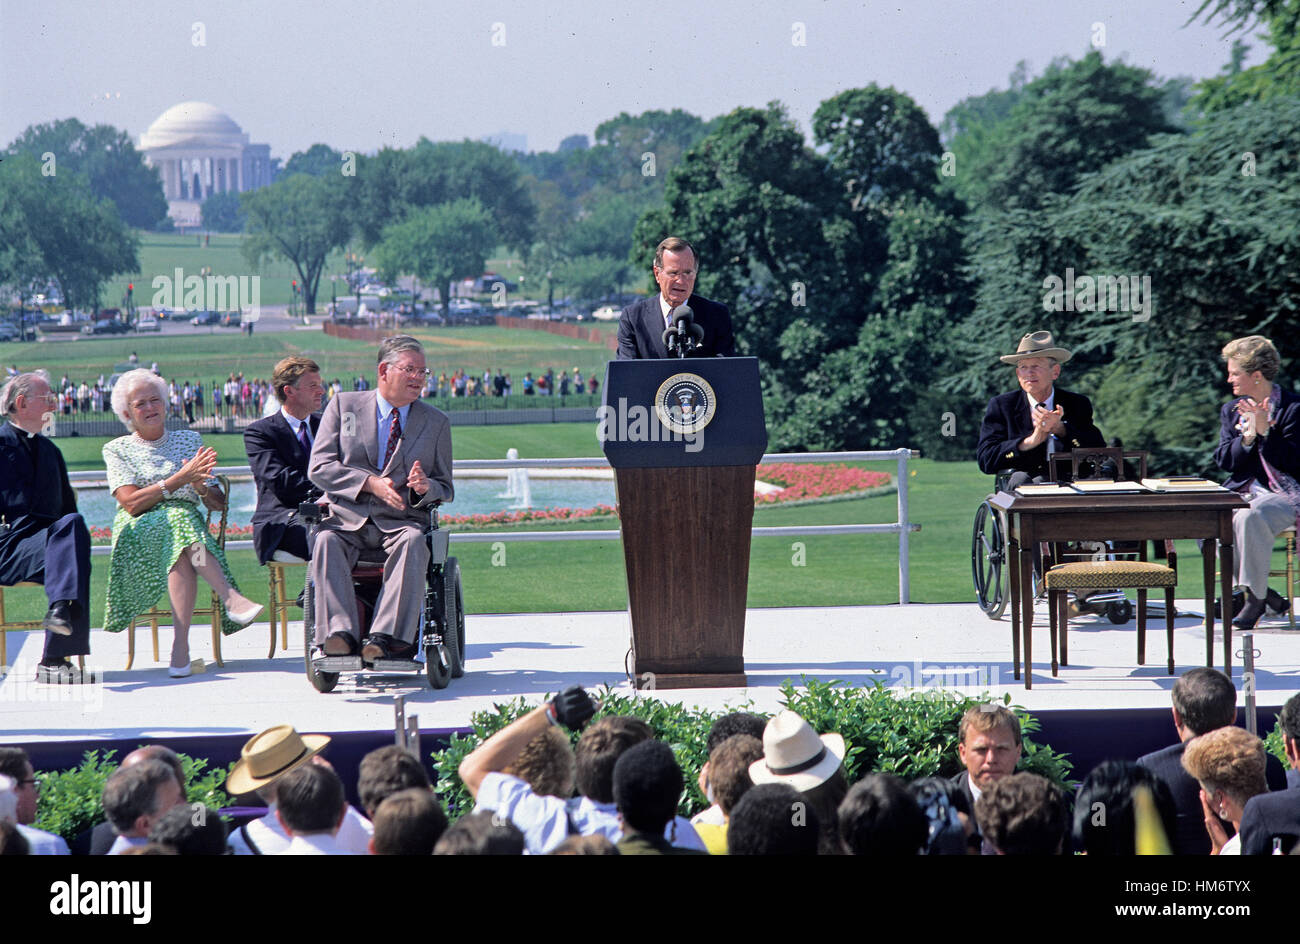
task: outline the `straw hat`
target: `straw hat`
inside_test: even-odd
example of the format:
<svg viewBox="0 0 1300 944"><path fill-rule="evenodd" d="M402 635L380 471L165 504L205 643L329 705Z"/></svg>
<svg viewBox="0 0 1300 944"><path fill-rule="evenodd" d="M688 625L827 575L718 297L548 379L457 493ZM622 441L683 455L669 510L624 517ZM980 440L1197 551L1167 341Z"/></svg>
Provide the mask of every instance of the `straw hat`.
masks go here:
<svg viewBox="0 0 1300 944"><path fill-rule="evenodd" d="M313 734L301 735L290 725L280 725L269 729L249 739L241 749L241 757L228 776L225 785L227 792L236 795L248 793L261 788L308 761L330 743L329 736Z"/></svg>
<svg viewBox="0 0 1300 944"><path fill-rule="evenodd" d="M1055 346L1051 333L1047 331L1038 331L1025 334L1022 338L1015 354L1001 356L1000 361L1009 364L1014 364L1023 359L1034 357L1042 357L1053 358L1062 364L1066 362L1072 357L1072 353L1065 349Z"/></svg>
<svg viewBox="0 0 1300 944"><path fill-rule="evenodd" d="M767 783L784 783L801 792L809 790L828 780L841 766L845 753L845 742L841 735L833 733L818 736L810 724L795 712L786 709L768 721L763 737L764 757L749 767L750 778L755 785Z"/></svg>

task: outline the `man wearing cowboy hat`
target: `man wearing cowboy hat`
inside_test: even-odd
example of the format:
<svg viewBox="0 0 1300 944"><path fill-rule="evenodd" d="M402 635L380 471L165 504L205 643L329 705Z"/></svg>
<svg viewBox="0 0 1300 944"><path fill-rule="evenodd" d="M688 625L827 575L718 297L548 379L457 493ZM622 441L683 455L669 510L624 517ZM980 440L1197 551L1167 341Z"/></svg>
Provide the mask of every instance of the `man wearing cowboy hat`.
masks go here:
<svg viewBox="0 0 1300 944"><path fill-rule="evenodd" d="M300 734L290 725L281 725L269 729L249 739L241 750L241 757L226 779L225 791L235 796L255 792L268 806L267 814L236 829L230 835L230 846L236 855L269 855L283 853L293 841L277 816L277 783L283 776L309 762L326 764L323 758L315 759L331 741L327 735ZM373 826L349 805L336 837L338 845L357 855L366 855Z"/></svg>
<svg viewBox="0 0 1300 944"><path fill-rule="evenodd" d="M1038 331L1024 335L1015 354L1001 356L1001 361L1014 366L1020 390L999 395L990 400L981 428L977 450L977 461L982 472L992 475L1004 470L1014 471L1005 488L1010 491L1028 482L1047 480L1049 457L1055 452L1106 445L1101 432L1094 424L1092 405L1086 396L1054 388L1062 365L1072 357L1071 352L1055 345L1050 331Z"/></svg>

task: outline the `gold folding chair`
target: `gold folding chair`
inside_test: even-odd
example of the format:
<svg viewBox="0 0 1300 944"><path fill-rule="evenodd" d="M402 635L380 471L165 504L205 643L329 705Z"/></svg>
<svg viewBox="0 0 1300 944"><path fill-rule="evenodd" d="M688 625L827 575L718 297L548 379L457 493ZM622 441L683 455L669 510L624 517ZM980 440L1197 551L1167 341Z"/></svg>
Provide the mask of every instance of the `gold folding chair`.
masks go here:
<svg viewBox="0 0 1300 944"><path fill-rule="evenodd" d="M160 661L158 631L160 621L174 619L171 609L156 606L133 618L128 631L128 658L126 669L132 669L135 655L135 631L137 623L146 621L150 623L154 662ZM215 591L210 593L210 607L195 607L193 619L210 617L214 660L217 666L224 666L221 651L221 625L219 600ZM205 524L211 532L214 516L218 516L219 526L216 539L219 547L225 548L230 493L228 476L220 475L216 478L227 499L219 513L208 508ZM272 624L272 644L274 641L274 625Z"/></svg>

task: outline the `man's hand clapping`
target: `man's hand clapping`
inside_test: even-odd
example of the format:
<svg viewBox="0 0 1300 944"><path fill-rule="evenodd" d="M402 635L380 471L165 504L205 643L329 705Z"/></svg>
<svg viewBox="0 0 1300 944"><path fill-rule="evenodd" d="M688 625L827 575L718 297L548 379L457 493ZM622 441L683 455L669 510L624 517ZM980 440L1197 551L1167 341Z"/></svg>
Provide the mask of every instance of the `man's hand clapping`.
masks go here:
<svg viewBox="0 0 1300 944"><path fill-rule="evenodd" d="M394 486L391 478L374 476L368 478L366 485L366 490L392 508L399 511L405 510L407 504Z"/></svg>
<svg viewBox="0 0 1300 944"><path fill-rule="evenodd" d="M424 472L418 459L413 462L408 475L407 484L417 495L424 496L428 491L430 482L427 476Z"/></svg>

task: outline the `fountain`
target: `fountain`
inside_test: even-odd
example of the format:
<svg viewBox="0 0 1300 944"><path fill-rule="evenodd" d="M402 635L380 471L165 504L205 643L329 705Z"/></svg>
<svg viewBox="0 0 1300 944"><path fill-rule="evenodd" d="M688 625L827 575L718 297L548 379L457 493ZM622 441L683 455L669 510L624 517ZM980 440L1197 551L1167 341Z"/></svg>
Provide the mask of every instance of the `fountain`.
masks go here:
<svg viewBox="0 0 1300 944"><path fill-rule="evenodd" d="M512 468L507 471L507 485L505 491L497 497L515 499L515 503L510 506L512 510L532 508L531 487L527 468ZM519 456L517 448L512 447L508 450L506 459L511 460L517 460Z"/></svg>

